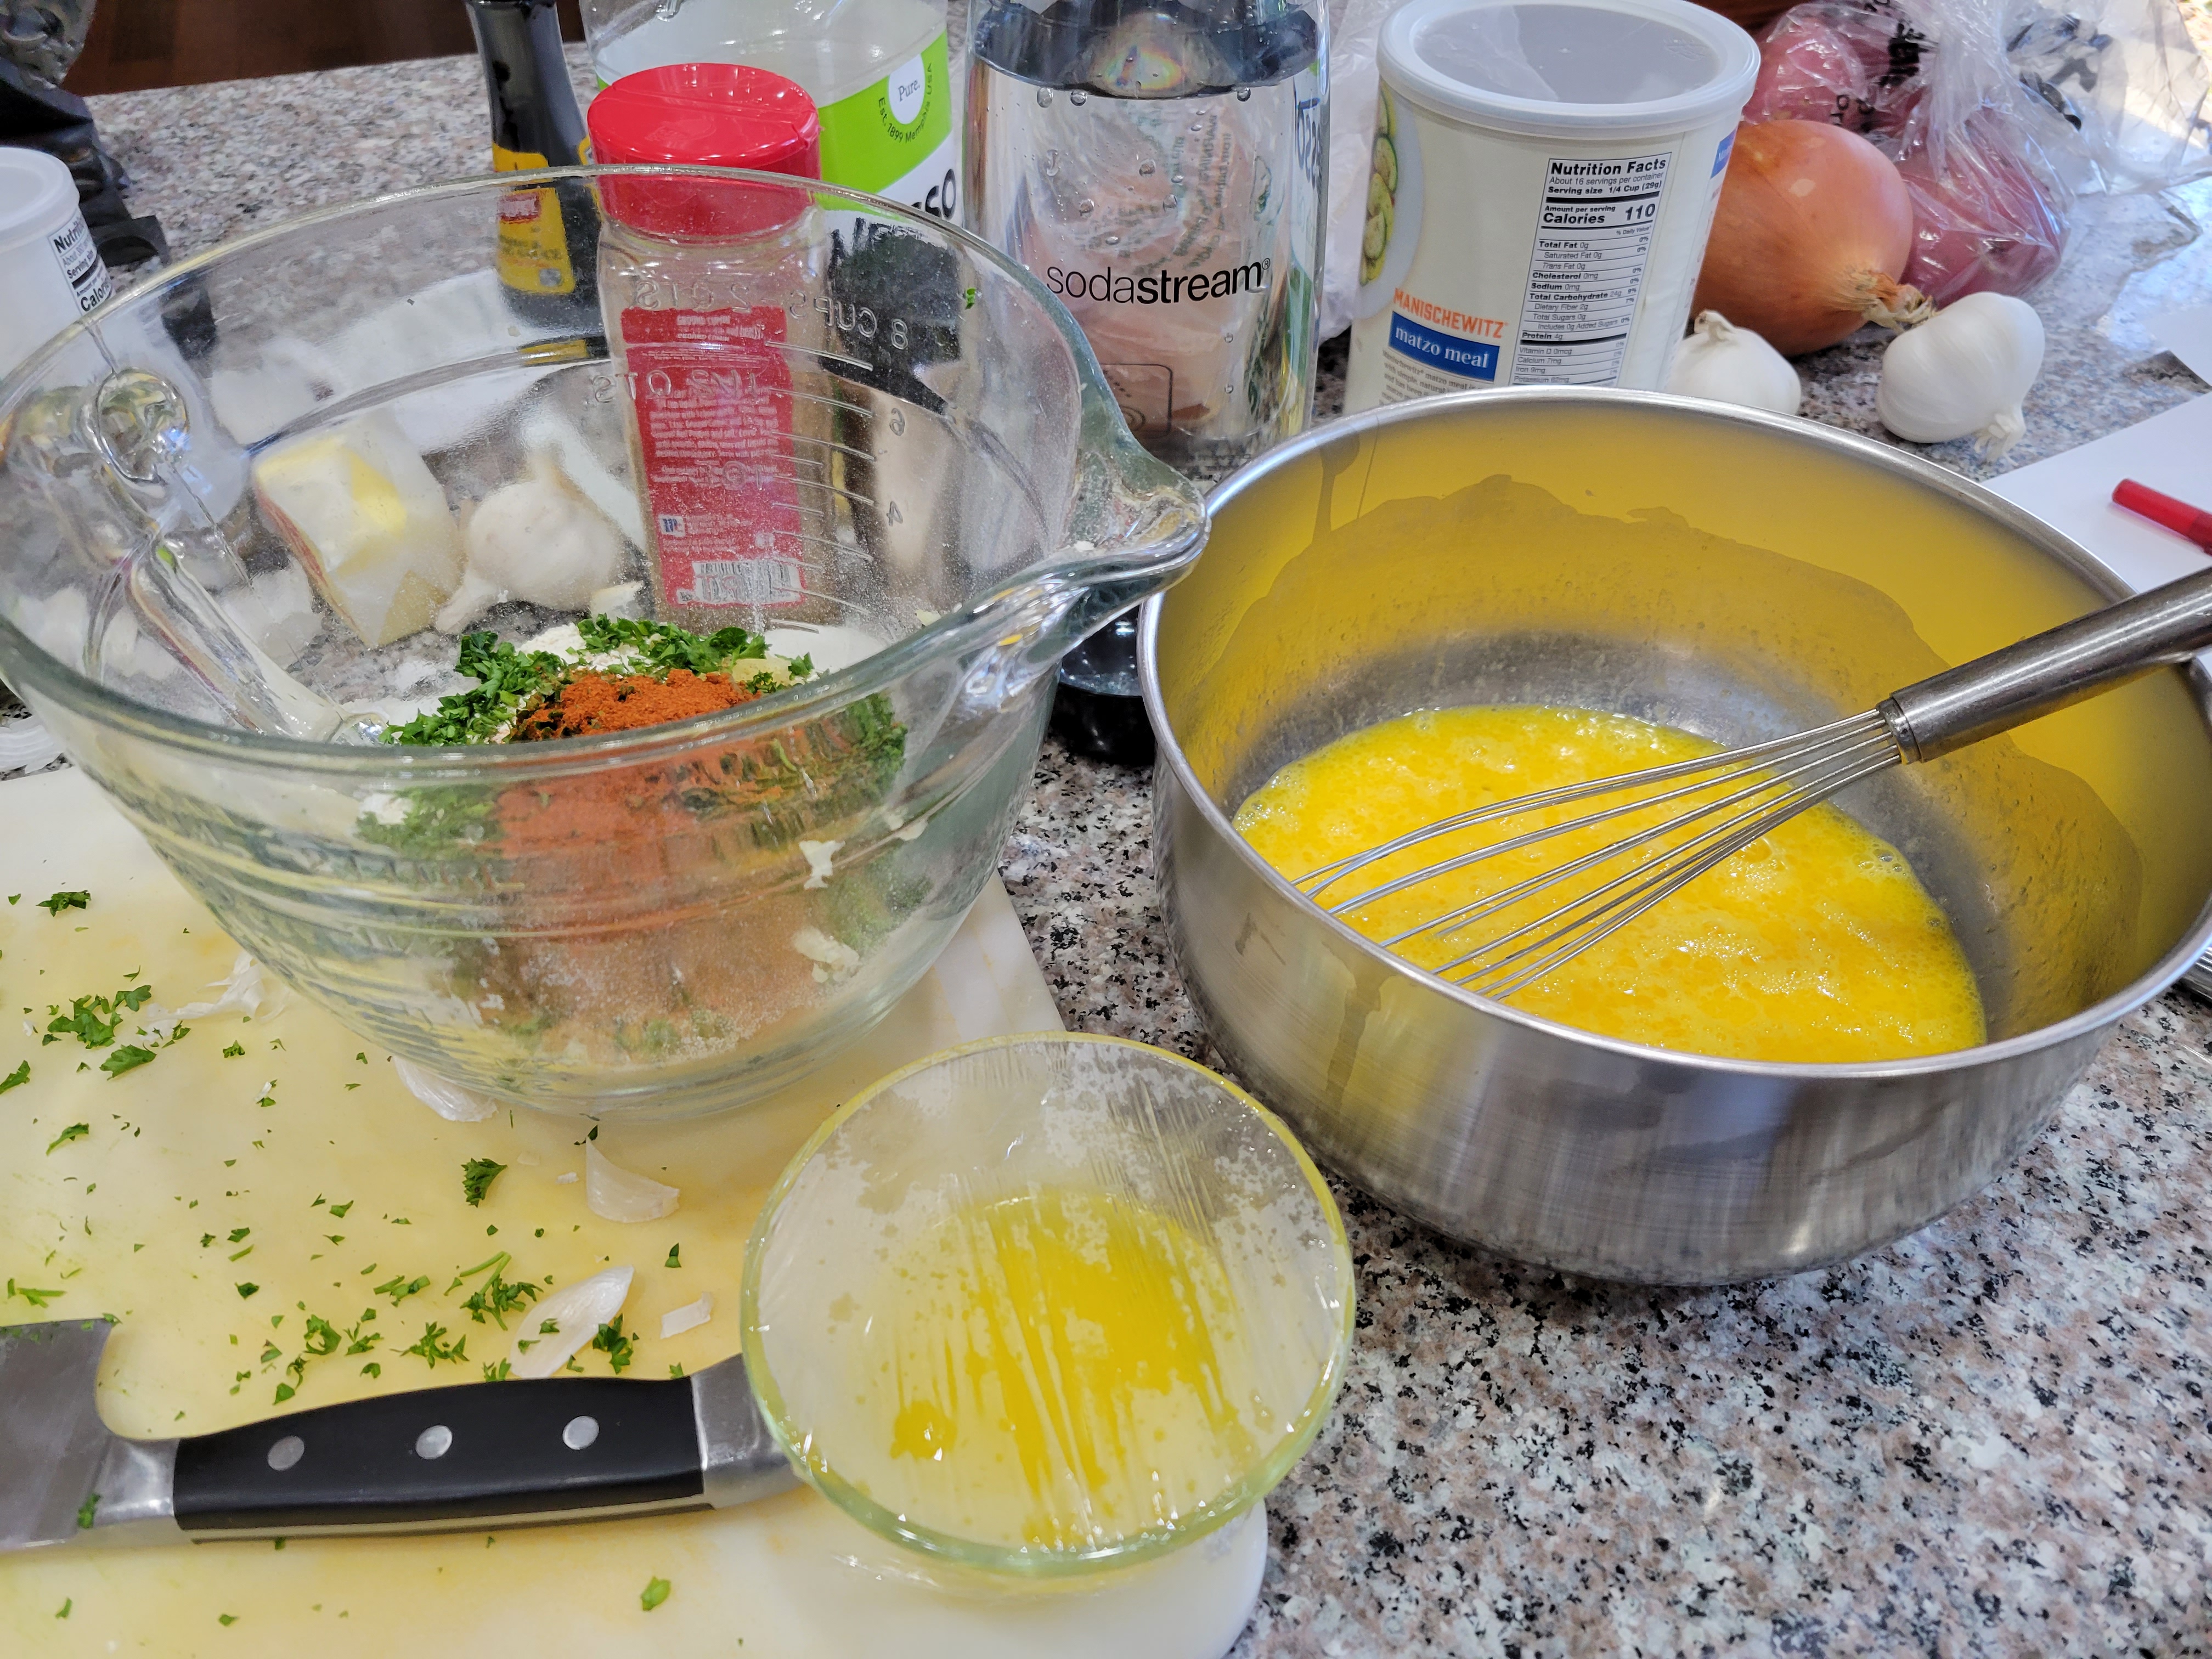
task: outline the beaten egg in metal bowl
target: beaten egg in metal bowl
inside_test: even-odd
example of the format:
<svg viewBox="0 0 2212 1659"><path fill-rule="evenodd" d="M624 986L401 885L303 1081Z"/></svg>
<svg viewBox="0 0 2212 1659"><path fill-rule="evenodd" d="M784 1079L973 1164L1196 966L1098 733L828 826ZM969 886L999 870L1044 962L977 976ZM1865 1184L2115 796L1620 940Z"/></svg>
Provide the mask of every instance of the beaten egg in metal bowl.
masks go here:
<svg viewBox="0 0 2212 1659"><path fill-rule="evenodd" d="M2123 585L2059 534L1953 472L1822 425L1652 394L1550 388L1475 393L1397 405L1322 428L1244 469L1212 498L1209 549L1184 582L1148 605L1139 641L1146 697L1159 739L1153 850L1170 945L1196 1006L1228 1062L1327 1164L1445 1234L1562 1270L1650 1282L1717 1283L1797 1272L1852 1255L1918 1228L1990 1181L2043 1129L2114 1023L2176 978L2212 937L2212 838L2185 830L2212 817L2212 732L2203 671L2171 668L1934 763L1891 770L1852 787L1838 805L1903 855L1949 922L1980 994L1986 1040L1946 1053L1824 1063L1706 1056L1580 1030L1442 980L1322 912L1233 828L1238 809L1285 766L1365 727L1420 710L1536 705L1631 715L1729 746L1777 738L1871 708L1891 690L2123 597Z"/></svg>

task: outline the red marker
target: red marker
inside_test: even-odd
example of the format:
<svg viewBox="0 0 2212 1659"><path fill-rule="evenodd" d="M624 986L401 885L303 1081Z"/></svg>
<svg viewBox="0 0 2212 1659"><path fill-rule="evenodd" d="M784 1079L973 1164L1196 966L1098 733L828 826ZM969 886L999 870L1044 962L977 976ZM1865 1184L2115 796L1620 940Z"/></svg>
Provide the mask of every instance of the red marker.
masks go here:
<svg viewBox="0 0 2212 1659"><path fill-rule="evenodd" d="M2118 505L2176 532L2212 552L2212 512L2204 511L2132 480L2123 480L2114 489L2112 499Z"/></svg>

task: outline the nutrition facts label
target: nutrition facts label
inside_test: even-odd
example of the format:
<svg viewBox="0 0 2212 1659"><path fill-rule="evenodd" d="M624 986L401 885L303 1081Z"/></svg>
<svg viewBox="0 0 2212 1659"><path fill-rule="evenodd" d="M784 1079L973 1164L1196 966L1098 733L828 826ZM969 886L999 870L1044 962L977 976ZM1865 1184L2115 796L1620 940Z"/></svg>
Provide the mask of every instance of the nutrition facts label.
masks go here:
<svg viewBox="0 0 2212 1659"><path fill-rule="evenodd" d="M1549 158L1511 376L1512 384L1612 385L1618 378L1650 248L1671 153L1634 158Z"/></svg>

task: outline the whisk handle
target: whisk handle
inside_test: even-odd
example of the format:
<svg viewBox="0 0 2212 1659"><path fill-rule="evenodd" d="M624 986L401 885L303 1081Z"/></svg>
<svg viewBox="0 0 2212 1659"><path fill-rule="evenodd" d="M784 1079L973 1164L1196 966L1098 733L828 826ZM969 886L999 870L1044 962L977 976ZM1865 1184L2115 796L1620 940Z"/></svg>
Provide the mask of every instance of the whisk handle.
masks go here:
<svg viewBox="0 0 2212 1659"><path fill-rule="evenodd" d="M1879 706L1909 759L1932 759L2100 692L2111 685L2161 665L2180 663L2212 643L2212 568L2142 593L1899 690Z"/></svg>

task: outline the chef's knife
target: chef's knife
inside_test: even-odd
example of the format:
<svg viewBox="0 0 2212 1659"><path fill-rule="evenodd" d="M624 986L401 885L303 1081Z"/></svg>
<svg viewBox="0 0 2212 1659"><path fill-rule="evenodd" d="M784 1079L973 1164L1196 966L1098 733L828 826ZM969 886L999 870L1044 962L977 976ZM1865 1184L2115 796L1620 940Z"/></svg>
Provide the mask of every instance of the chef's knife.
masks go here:
<svg viewBox="0 0 2212 1659"><path fill-rule="evenodd" d="M468 1529L641 1515L738 1504L788 1488L796 1478L761 1418L740 1358L732 1358L684 1379L645 1382L574 1377L484 1382L410 1391L316 1408L207 1435L143 1442L114 1435L98 1415L94 1384L110 1323L98 1319L0 1327L0 1552L80 1540L145 1541Z"/></svg>

